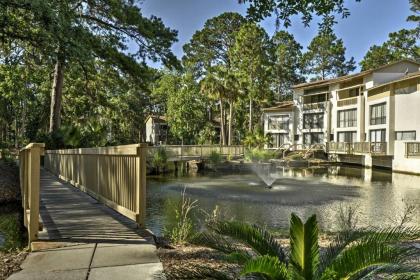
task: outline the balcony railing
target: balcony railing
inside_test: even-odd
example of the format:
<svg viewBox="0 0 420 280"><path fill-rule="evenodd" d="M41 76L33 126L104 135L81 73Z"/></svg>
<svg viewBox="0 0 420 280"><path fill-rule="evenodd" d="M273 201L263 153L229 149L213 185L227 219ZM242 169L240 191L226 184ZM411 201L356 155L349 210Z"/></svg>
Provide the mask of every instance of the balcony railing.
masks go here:
<svg viewBox="0 0 420 280"><path fill-rule="evenodd" d="M329 142L328 145L328 152L331 153L354 154L365 154L382 155L386 155L387 147L387 142L352 142L354 143L346 142Z"/></svg>
<svg viewBox="0 0 420 280"><path fill-rule="evenodd" d="M420 157L420 142L406 142L405 145L405 155L407 158L410 157Z"/></svg>
<svg viewBox="0 0 420 280"><path fill-rule="evenodd" d="M303 104L303 110L308 110L321 109L325 109L326 105L324 104L327 102L323 101L325 102L311 103Z"/></svg>
<svg viewBox="0 0 420 280"><path fill-rule="evenodd" d="M343 99L345 100L340 100L337 102L337 106L340 107L346 106L353 105L357 104L357 97L352 97L354 98Z"/></svg>
<svg viewBox="0 0 420 280"><path fill-rule="evenodd" d="M383 117L379 117L371 118L370 121L370 125L375 125L386 124L386 116L381 116Z"/></svg>

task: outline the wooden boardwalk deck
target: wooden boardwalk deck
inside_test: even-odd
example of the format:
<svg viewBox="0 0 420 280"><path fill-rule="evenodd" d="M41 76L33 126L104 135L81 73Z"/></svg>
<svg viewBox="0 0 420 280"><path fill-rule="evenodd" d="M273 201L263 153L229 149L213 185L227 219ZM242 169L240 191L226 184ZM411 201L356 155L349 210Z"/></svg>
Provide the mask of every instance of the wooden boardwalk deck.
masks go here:
<svg viewBox="0 0 420 280"><path fill-rule="evenodd" d="M28 279L39 280L49 279L64 280L70 279L79 280L105 280L164 279L162 265L157 255L152 236L145 231L138 228L136 223L98 202L87 194L58 179L46 171L41 170L40 215L43 226L43 230L39 232L39 240L32 243L33 250L21 265L22 270L12 275L8 280L24 280Z"/></svg>
<svg viewBox="0 0 420 280"><path fill-rule="evenodd" d="M61 240L83 242L109 242L122 241L126 243L134 243L138 242L151 241L152 236L145 231L138 228L136 223L95 200L87 194L70 185L58 179L45 170L41 170L40 215L43 226L43 230L39 234L39 239L44 240Z"/></svg>

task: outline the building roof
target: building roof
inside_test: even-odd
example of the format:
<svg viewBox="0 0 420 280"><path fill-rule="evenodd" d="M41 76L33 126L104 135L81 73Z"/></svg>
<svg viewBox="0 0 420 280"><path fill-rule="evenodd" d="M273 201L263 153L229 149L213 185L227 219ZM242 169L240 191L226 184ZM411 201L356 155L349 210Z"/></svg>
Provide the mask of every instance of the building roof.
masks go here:
<svg viewBox="0 0 420 280"><path fill-rule="evenodd" d="M405 75L398 79L387 82L376 86L368 89L368 91L383 87L391 84L407 80L415 78L419 78L420 76L420 71L415 72L409 73Z"/></svg>
<svg viewBox="0 0 420 280"><path fill-rule="evenodd" d="M293 109L294 104L293 101L285 101L283 102L279 102L275 104L275 106L270 107L261 109L265 112L280 111L292 111Z"/></svg>
<svg viewBox="0 0 420 280"><path fill-rule="evenodd" d="M146 118L145 122L146 122L150 119L152 119L154 122L159 123L166 123L167 121L165 116L151 115L150 115Z"/></svg>
<svg viewBox="0 0 420 280"><path fill-rule="evenodd" d="M347 80L365 76L366 75L371 73L388 67L402 62L408 62L416 64L420 66L420 63L409 59L403 59L398 61L367 70L357 73L330 79L311 81L313 82L301 83L293 86L294 89L301 88L316 87L326 85L324 86L329 85L333 83L345 81Z"/></svg>

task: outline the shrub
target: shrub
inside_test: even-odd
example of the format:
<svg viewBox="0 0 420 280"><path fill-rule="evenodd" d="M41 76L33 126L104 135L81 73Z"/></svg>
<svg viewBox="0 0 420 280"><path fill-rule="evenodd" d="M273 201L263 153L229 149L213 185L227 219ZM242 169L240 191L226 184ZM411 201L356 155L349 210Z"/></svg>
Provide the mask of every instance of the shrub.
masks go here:
<svg viewBox="0 0 420 280"><path fill-rule="evenodd" d="M211 151L211 152L209 156L209 160L211 164L215 165L221 163L222 159L222 157L220 153L216 151Z"/></svg>
<svg viewBox="0 0 420 280"><path fill-rule="evenodd" d="M193 238L195 234L195 230L194 225L192 218L192 212L197 206L197 200L193 200L187 197L184 189L181 196L181 200L179 204L174 207L175 215L175 219L173 224L168 228L165 227L164 234L173 244L182 244L187 242Z"/></svg>
<svg viewBox="0 0 420 280"><path fill-rule="evenodd" d="M159 147L154 151L152 159L152 164L153 168L157 169L158 173L160 168L164 168L166 166L168 158L166 150L162 147Z"/></svg>
<svg viewBox="0 0 420 280"><path fill-rule="evenodd" d="M248 161L254 162L267 161L271 159L277 158L278 156L276 151L273 151L256 148L252 148L254 149L250 149L246 150L245 155L245 159Z"/></svg>

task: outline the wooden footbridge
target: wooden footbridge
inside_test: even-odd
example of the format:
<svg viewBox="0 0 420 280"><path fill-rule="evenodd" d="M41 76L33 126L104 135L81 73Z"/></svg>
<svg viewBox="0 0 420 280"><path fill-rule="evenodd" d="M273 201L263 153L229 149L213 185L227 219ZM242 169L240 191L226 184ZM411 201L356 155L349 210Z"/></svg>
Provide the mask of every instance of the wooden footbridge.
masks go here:
<svg viewBox="0 0 420 280"><path fill-rule="evenodd" d="M164 149L168 156L168 161L179 161L195 159L207 159L214 151L224 156L241 156L244 152L243 146L208 146L204 145L188 146L169 146L151 147L144 144L139 144L109 147L51 150L44 150L44 144L35 143L27 146L21 150L19 156L21 191L23 200L24 216L30 243L40 238L39 230L49 226L56 225L49 231L59 233L54 235L43 235L48 238L60 236L71 238L75 226L74 221L85 215L95 216L98 212L94 209L105 205L134 222L141 229L145 224L146 200L146 176L147 160L152 157L158 149ZM73 194L63 189L63 182L69 184L103 204L84 204L91 205L84 210L80 209L73 215L64 215L64 212L80 208L78 204L71 200ZM81 227L92 228L94 223L88 224L87 220L83 220ZM42 216L47 217L40 226L39 220L40 212ZM41 173L41 162L42 155L44 166ZM116 232L125 231L116 226ZM111 236L113 231L108 228L107 232ZM47 180L41 180L42 173L44 178L50 178ZM46 215L47 211L56 215ZM56 183L51 179L55 177Z"/></svg>

